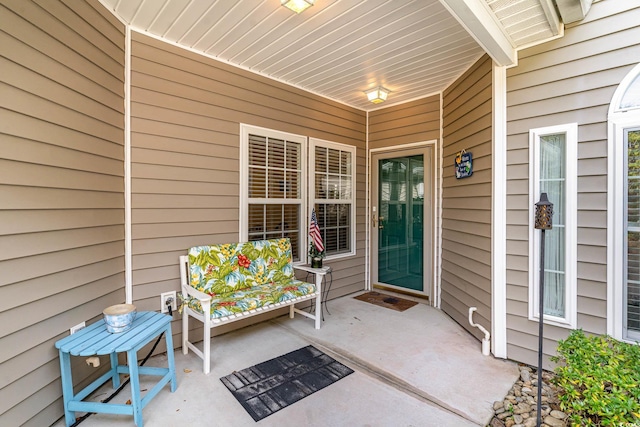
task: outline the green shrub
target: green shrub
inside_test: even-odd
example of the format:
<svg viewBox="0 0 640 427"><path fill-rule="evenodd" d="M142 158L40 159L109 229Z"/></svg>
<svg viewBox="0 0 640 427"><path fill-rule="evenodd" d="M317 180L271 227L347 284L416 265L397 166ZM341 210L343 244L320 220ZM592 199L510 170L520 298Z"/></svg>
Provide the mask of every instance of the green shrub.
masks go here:
<svg viewBox="0 0 640 427"><path fill-rule="evenodd" d="M616 427L628 425L640 426L640 346L621 342L607 336L586 336L582 330L576 330L565 340L560 341L556 356L551 359L557 363L554 382L561 388L559 397L561 409L569 414L569 418L573 426L607 426Z"/></svg>

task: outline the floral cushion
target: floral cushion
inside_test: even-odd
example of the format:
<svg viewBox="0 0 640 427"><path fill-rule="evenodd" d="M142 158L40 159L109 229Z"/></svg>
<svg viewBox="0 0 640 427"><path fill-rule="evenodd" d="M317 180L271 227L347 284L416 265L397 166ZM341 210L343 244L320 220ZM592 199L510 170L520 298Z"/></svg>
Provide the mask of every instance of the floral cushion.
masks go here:
<svg viewBox="0 0 640 427"><path fill-rule="evenodd" d="M316 293L316 285L295 280L292 264L291 245L288 238L194 247L189 250L189 280L192 287L211 296L211 318L219 318L291 300ZM182 294L183 303L181 310L185 304L198 313L203 312L200 302L195 298Z"/></svg>
<svg viewBox="0 0 640 427"><path fill-rule="evenodd" d="M291 245L288 238L247 242L194 247L189 250L189 263L190 285L196 289L214 297L220 294L226 294L270 283L286 283L294 278L292 263Z"/></svg>
<svg viewBox="0 0 640 427"><path fill-rule="evenodd" d="M307 283L294 279L290 279L282 283L272 283L253 286L253 287L222 294L218 294L212 298L210 315L212 319L223 317L242 312L271 305L280 302L291 300L295 298L312 294L316 292L316 285ZM200 303L196 298L189 298L183 302L196 312L203 313Z"/></svg>

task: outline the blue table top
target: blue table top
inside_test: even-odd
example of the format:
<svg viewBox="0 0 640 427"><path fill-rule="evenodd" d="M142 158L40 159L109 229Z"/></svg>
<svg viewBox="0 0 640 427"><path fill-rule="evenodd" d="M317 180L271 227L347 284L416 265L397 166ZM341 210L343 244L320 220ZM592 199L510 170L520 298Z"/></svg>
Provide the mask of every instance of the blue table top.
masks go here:
<svg viewBox="0 0 640 427"><path fill-rule="evenodd" d="M173 317L155 312L138 312L130 329L120 333L108 333L103 319L83 329L56 342L55 347L61 351L76 356L83 356L104 355L116 352L125 352L130 350L141 343L145 343L156 336L169 325Z"/></svg>

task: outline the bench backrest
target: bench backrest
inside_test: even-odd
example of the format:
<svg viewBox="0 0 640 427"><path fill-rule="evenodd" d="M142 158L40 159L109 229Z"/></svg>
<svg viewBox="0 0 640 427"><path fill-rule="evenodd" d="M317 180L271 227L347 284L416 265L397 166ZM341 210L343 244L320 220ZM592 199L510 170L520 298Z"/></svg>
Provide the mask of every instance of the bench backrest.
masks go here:
<svg viewBox="0 0 640 427"><path fill-rule="evenodd" d="M193 247L189 249L188 255L189 261L189 284L196 289L210 295L217 295L248 288L273 282L287 282L294 277L292 262L291 242L287 238Z"/></svg>

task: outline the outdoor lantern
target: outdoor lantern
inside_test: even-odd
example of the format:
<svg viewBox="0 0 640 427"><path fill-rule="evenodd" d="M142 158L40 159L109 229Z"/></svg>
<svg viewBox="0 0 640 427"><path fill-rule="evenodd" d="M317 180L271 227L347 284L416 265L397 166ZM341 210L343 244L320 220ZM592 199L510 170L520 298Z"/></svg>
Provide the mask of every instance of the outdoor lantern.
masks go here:
<svg viewBox="0 0 640 427"><path fill-rule="evenodd" d="M535 204L535 222L534 227L541 230L540 249L539 297L539 303L538 307L539 315L539 335L538 358L538 366L537 370L538 378L537 403L537 421L536 426L540 427L542 422L541 417L541 401L543 384L542 377L543 335L544 313L544 278L545 268L544 264L545 258L545 230L552 229L553 204L548 199L546 193L541 193L539 202Z"/></svg>
<svg viewBox="0 0 640 427"><path fill-rule="evenodd" d="M535 213L535 229L548 230L552 228L553 204L549 201L547 197L547 193L541 193L540 200L539 202L535 204L536 208Z"/></svg>

